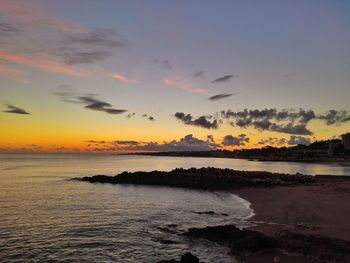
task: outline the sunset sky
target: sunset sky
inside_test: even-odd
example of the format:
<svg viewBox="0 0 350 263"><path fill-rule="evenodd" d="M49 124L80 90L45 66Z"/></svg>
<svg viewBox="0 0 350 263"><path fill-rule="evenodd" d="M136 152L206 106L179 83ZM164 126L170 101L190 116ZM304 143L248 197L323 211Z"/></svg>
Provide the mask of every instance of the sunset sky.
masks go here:
<svg viewBox="0 0 350 263"><path fill-rule="evenodd" d="M0 0L0 152L48 151L53 152L103 152L233 149L262 147L266 145L288 146L336 137L350 130L350 1L297 0L237 1L231 0L213 1L166 1L59 0Z"/></svg>

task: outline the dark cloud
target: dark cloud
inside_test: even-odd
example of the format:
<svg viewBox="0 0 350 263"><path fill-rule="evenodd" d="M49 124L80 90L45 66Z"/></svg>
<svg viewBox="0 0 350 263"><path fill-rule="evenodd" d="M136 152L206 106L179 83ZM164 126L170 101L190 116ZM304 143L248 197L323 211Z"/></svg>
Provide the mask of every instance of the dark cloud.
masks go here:
<svg viewBox="0 0 350 263"><path fill-rule="evenodd" d="M135 145L133 146L138 145L140 144L140 142L134 141L126 141L118 140L113 142L114 144L123 145Z"/></svg>
<svg viewBox="0 0 350 263"><path fill-rule="evenodd" d="M278 125L274 123L269 128L269 130L278 132L290 134L305 135L312 135L313 133L313 132L306 128L306 124L297 124L289 123L286 125Z"/></svg>
<svg viewBox="0 0 350 263"><path fill-rule="evenodd" d="M2 22L0 22L0 36L13 36L17 35L20 31L19 28L16 27L10 24Z"/></svg>
<svg viewBox="0 0 350 263"><path fill-rule="evenodd" d="M287 140L284 138L279 138L281 139L274 137L269 137L265 139L261 139L258 143L260 145L282 145L287 143Z"/></svg>
<svg viewBox="0 0 350 263"><path fill-rule="evenodd" d="M200 71L194 72L192 76L194 77L192 78L203 78L204 76L204 71L202 70Z"/></svg>
<svg viewBox="0 0 350 263"><path fill-rule="evenodd" d="M237 77L239 76L237 75L236 75L230 74L232 75L227 75L217 78L212 81L212 83L222 83L229 82L232 78Z"/></svg>
<svg viewBox="0 0 350 263"><path fill-rule="evenodd" d="M154 117L147 114L143 114L142 117L146 118L151 121L153 122L155 119Z"/></svg>
<svg viewBox="0 0 350 263"><path fill-rule="evenodd" d="M290 136L290 140L289 138L288 143L290 145L298 145L300 144L305 145L309 145L311 143L311 139L306 137L300 136Z"/></svg>
<svg viewBox="0 0 350 263"><path fill-rule="evenodd" d="M135 116L136 114L135 113L131 113L127 115L126 118L130 119L131 118Z"/></svg>
<svg viewBox="0 0 350 263"><path fill-rule="evenodd" d="M295 110L278 110L274 108L267 109L259 110L258 109L250 110L246 109L242 111L234 112L229 110L221 112L221 116L226 119L232 120L231 125L240 127L241 128L245 128L252 127L259 130L266 130L278 132L282 133L302 135L311 135L312 133L306 126L310 121L317 118L316 114L311 110L307 111L303 109Z"/></svg>
<svg viewBox="0 0 350 263"><path fill-rule="evenodd" d="M96 144L103 144L107 142L105 141L99 141L93 140L89 140L85 142Z"/></svg>
<svg viewBox="0 0 350 263"><path fill-rule="evenodd" d="M213 140L209 139L207 141L199 139L195 137L191 134L185 136L179 140L174 140L167 142L160 143L156 142L148 142L126 141L116 141L108 142L105 144L101 144L98 148L94 148L93 150L100 151L153 151L205 151L216 150L220 148L220 145L215 143Z"/></svg>
<svg viewBox="0 0 350 263"><path fill-rule="evenodd" d="M5 105L7 106L7 110L6 110L2 112L9 113L18 114L27 115L31 113L29 113L23 109L20 108L10 104Z"/></svg>
<svg viewBox="0 0 350 263"><path fill-rule="evenodd" d="M184 124L196 126L208 129L217 129L218 127L218 122L215 118L213 121L209 120L213 117L209 116L201 116L197 118L195 118L190 114L186 114L182 112L177 112L176 114L175 112L175 117L179 120L181 120Z"/></svg>
<svg viewBox="0 0 350 263"><path fill-rule="evenodd" d="M163 60L155 59L154 62L155 64L159 64L160 65L166 69L168 70L172 70L173 68L169 60Z"/></svg>
<svg viewBox="0 0 350 263"><path fill-rule="evenodd" d="M241 134L237 136L236 137L231 135L226 135L223 139L222 144L225 146L244 146L245 144L246 143L250 141L249 136L248 138L245 134Z"/></svg>
<svg viewBox="0 0 350 263"><path fill-rule="evenodd" d="M127 111L128 110L120 109L116 109L109 103L100 100L96 98L96 94L78 95L74 95L73 93L67 92L57 92L56 95L58 95L63 101L71 103L75 103L84 104L85 106L84 108L92 110L105 112L109 114L121 114Z"/></svg>
<svg viewBox="0 0 350 263"><path fill-rule="evenodd" d="M345 111L329 110L326 114L322 115L321 114L318 118L325 121L327 125L340 124L350 121L350 116L349 112Z"/></svg>
<svg viewBox="0 0 350 263"><path fill-rule="evenodd" d="M214 101L219 100L230 97L236 94L230 93L231 94L221 93L223 94L219 94L209 97L209 101L210 100Z"/></svg>

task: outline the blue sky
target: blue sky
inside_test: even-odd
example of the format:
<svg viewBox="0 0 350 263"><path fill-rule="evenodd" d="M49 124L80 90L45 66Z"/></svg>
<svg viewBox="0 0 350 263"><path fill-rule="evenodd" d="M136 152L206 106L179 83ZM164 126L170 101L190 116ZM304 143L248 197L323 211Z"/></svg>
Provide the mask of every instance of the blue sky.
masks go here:
<svg viewBox="0 0 350 263"><path fill-rule="evenodd" d="M69 121L63 127L65 136L59 144L69 144L78 137L81 145L85 139L104 138L99 131L108 130L105 137L109 140L113 138L149 141L178 140L191 133L205 141L206 135L213 134L219 141L227 135L237 137L243 133L252 138L249 144L232 146L255 146L259 140L270 137L307 136L311 140L338 135L349 129L348 115L350 94L350 3L346 1L120 1L45 1L41 0L19 1L1 0L0 5L0 21L3 34L0 43L0 89L4 111L9 103L32 112L25 118L32 118L31 138L23 138L23 143L41 144L35 141L36 127L59 122L66 116ZM224 110L239 112L245 110L266 109L312 110L319 116L327 114L329 110L344 111L343 119L334 125L322 123L324 119L316 117L307 124L313 129L312 134L279 133L275 130L252 127L238 127L229 120L219 120L218 113ZM65 92L72 97L92 96L128 112L115 116L111 116L82 107L83 101L68 103L56 94ZM176 111L190 114L194 119L204 116L221 121L218 128L209 128L174 118ZM23 124L23 120L5 111L0 116L0 121L10 123L3 135L11 141L22 141L8 135ZM207 99L218 94L230 94L219 101ZM45 146L52 145L55 137L49 132ZM154 121L145 122L144 114L154 117ZM230 76L227 81L212 82L224 76ZM123 115L134 113L136 117L127 118ZM88 123L101 128L88 129ZM82 128L74 126L80 122L85 123Z"/></svg>

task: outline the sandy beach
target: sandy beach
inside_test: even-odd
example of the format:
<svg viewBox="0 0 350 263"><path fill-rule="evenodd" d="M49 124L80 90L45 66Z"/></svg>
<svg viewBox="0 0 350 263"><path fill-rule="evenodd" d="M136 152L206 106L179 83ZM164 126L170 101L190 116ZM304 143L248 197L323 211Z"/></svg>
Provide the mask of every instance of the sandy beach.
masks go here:
<svg viewBox="0 0 350 263"><path fill-rule="evenodd" d="M272 234L276 231L284 228L296 230L306 233L350 240L350 178L330 177L317 176L318 185L302 186L293 186L269 188L244 188L234 192L250 202L256 215L251 219L258 224L255 228L269 234Z"/></svg>

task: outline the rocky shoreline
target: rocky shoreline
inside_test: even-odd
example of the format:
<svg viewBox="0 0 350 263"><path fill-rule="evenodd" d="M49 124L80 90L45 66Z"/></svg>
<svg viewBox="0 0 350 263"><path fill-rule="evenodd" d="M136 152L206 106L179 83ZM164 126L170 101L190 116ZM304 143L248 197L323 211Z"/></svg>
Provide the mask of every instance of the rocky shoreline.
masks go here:
<svg viewBox="0 0 350 263"><path fill-rule="evenodd" d="M288 174L252 171L241 171L229 169L224 169L210 167L206 168L194 168L186 169L178 168L168 172L161 171L141 172L124 172L114 176L97 175L91 177L75 178L78 180L94 183L128 184L166 186L208 190L225 190L248 187L271 187L280 186L303 185L310 185L315 183L315 178L311 176L299 174Z"/></svg>
<svg viewBox="0 0 350 263"><path fill-rule="evenodd" d="M150 172L124 172L115 176L106 176L100 175L76 179L92 183L128 184L179 187L213 191L225 190L237 194L250 201L257 214L253 217L257 222L256 226L248 229L239 229L233 225L229 225L200 228L190 228L184 235L190 239L205 239L230 248L230 254L241 262L249 263L258 262L310 263L323 262L350 262L350 240L349 211L350 178L338 176L310 176L299 174L284 174L264 172L252 172L213 168L208 168L175 169L169 172L154 171ZM176 259L167 259L158 262L165 263L196 263L200 260L189 252ZM213 210L192 212L205 216L215 214Z"/></svg>

